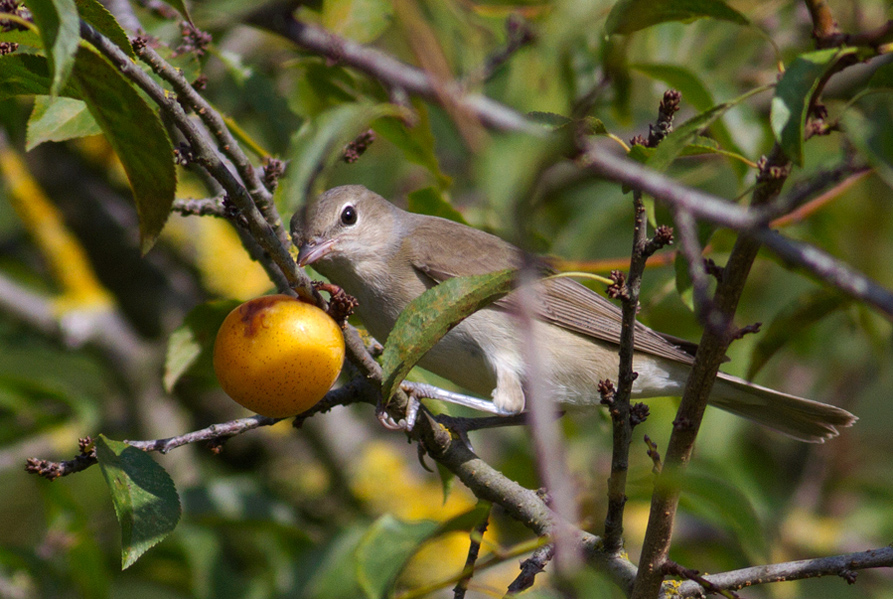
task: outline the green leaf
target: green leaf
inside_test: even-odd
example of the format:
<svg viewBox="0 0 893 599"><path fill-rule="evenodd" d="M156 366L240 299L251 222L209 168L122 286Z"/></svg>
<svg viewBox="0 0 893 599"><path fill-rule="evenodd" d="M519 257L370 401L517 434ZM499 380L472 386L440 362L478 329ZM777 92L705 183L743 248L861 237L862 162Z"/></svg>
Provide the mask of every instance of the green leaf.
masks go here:
<svg viewBox="0 0 893 599"><path fill-rule="evenodd" d="M683 101L688 103L698 111L703 112L715 105L712 95L700 78L687 68L672 64L647 64L637 63L629 65L631 69L639 72L650 78L663 82L682 93Z"/></svg>
<svg viewBox="0 0 893 599"><path fill-rule="evenodd" d="M750 364L747 374L748 379L753 378L775 353L791 340L796 338L827 316L832 314L851 303L850 299L838 293L820 288L802 295L776 315L766 329L762 331L752 351Z"/></svg>
<svg viewBox="0 0 893 599"><path fill-rule="evenodd" d="M80 38L80 20L74 0L27 0L26 5L30 9L41 36L52 74L52 81L49 95L58 95L71 74Z"/></svg>
<svg viewBox="0 0 893 599"><path fill-rule="evenodd" d="M451 278L428 290L409 304L399 316L385 344L382 360L383 377L382 396L389 399L395 389L424 354L432 347L454 326L477 310L483 308L511 291L516 271L510 269L484 275Z"/></svg>
<svg viewBox="0 0 893 599"><path fill-rule="evenodd" d="M768 546L761 521L749 498L734 485L721 478L721 474L703 473L689 471L682 479L683 492L680 497L681 508L731 532L736 536L740 545L754 561L763 561L768 558ZM722 475L727 475L727 471L722 471Z"/></svg>
<svg viewBox="0 0 893 599"><path fill-rule="evenodd" d="M358 583L368 599L380 599L387 596L391 586L409 558L416 553L419 547L437 531L440 525L435 521L402 522L391 515L387 514L378 519L366 532L356 549L355 555Z"/></svg>
<svg viewBox="0 0 893 599"><path fill-rule="evenodd" d="M867 84L867 88L872 89L893 89L893 63L888 62L888 63L881 65L872 75Z"/></svg>
<svg viewBox="0 0 893 599"><path fill-rule="evenodd" d="M175 196L177 181L171 142L158 116L137 91L114 67L92 49L84 47L78 51L74 78L89 109L121 161L133 191L140 224L141 249L145 254L154 244L166 221Z"/></svg>
<svg viewBox="0 0 893 599"><path fill-rule="evenodd" d="M83 101L65 97L37 96L35 100L33 110L27 126L26 147L28 151L47 141L53 141L58 142L103 133Z"/></svg>
<svg viewBox="0 0 893 599"><path fill-rule="evenodd" d="M168 341L163 380L164 388L169 394L181 377L200 363L204 363L209 369L216 334L225 318L240 302L236 300L221 300L204 303L193 308L185 318L182 325L172 332Z"/></svg>
<svg viewBox="0 0 893 599"><path fill-rule="evenodd" d="M800 167L803 163L803 151L804 131L813 95L819 83L829 70L842 56L856 52L856 48L830 48L800 55L788 66L782 78L778 83L771 105L770 122L775 138L789 159Z"/></svg>
<svg viewBox="0 0 893 599"><path fill-rule="evenodd" d="M180 517L181 509L176 489L168 473L146 453L125 443L110 440L101 434L96 440L96 449L98 461L111 493L113 502L122 533L122 569L128 568L147 550L162 540L174 530Z"/></svg>
<svg viewBox="0 0 893 599"><path fill-rule="evenodd" d="M389 27L393 20L393 4L386 0L323 0L322 13L322 23L324 27L342 36L363 44L372 42L376 39Z"/></svg>
<svg viewBox="0 0 893 599"><path fill-rule="evenodd" d="M489 515L490 506L488 502L481 501L473 508L442 523L431 521L404 522L391 515L383 515L366 531L356 548L355 553L357 579L361 588L370 599L379 599L387 596L397 577L407 562L419 549L424 543L436 537L453 532L470 531Z"/></svg>
<svg viewBox="0 0 893 599"><path fill-rule="evenodd" d="M108 598L111 578L108 565L103 549L97 541L95 526L96 516L82 506L83 497L77 497L70 486L56 485L41 485L41 494L45 497L46 513L46 533L48 537L65 539L64 559L54 566L63 568L72 586L72 592L81 597L100 598ZM61 574L56 570L54 578Z"/></svg>
<svg viewBox="0 0 893 599"><path fill-rule="evenodd" d="M0 100L21 95L50 95L51 79L47 59L41 56L25 54L11 54L0 57ZM60 95L76 98L80 98L80 92L69 82L60 91Z"/></svg>
<svg viewBox="0 0 893 599"><path fill-rule="evenodd" d="M421 166L428 170L435 178L439 189L447 189L452 183L451 178L442 172L435 150L436 141L432 132L427 107L421 102L416 101L412 104L419 118L413 127L409 127L402 119L391 117L380 118L372 124L373 130L401 150L408 161Z"/></svg>
<svg viewBox="0 0 893 599"><path fill-rule="evenodd" d="M306 197L313 197L322 191L319 181L320 174L330 168L342 156L343 148L374 121L384 116L395 116L403 113L401 108L390 104L351 103L338 106L306 121L292 138L289 165L286 178L283 182L279 208L282 213L290 214L303 204Z"/></svg>
<svg viewBox="0 0 893 599"><path fill-rule="evenodd" d="M129 56L135 59L136 57L127 34L114 17L105 7L96 0L74 0L81 18L110 40Z"/></svg>
<svg viewBox="0 0 893 599"><path fill-rule="evenodd" d="M612 8L607 18L605 29L607 34L629 34L657 24L674 21L690 22L702 18L710 18L727 21L741 25L748 25L749 21L744 15L720 0L620 0Z"/></svg>
<svg viewBox="0 0 893 599"><path fill-rule="evenodd" d="M706 111L695 116L674 129L660 144L646 162L648 166L659 171L665 171L670 165L685 149L688 145L699 139L702 131L711 125L727 111L751 96L761 92L765 88L756 88L728 102L719 104Z"/></svg>
<svg viewBox="0 0 893 599"><path fill-rule="evenodd" d="M870 107L870 112L866 115L855 109L851 109L845 112L842 119L847 137L874 168L876 173L886 182L888 186L893 187L893 110L888 102L879 102L876 106Z"/></svg>
<svg viewBox="0 0 893 599"><path fill-rule="evenodd" d="M433 187L428 187L408 193L408 209L410 212L441 217L464 224L468 224L460 212L453 207L441 194L437 188Z"/></svg>

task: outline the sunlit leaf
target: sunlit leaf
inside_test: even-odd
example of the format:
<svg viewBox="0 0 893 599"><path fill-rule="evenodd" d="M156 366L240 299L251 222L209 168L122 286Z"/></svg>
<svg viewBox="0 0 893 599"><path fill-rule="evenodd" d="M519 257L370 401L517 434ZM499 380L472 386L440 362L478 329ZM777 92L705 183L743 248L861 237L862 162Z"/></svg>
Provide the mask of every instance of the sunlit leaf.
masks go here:
<svg viewBox="0 0 893 599"><path fill-rule="evenodd" d="M33 110L27 126L26 149L30 150L47 141L60 141L102 133L101 129L91 114L83 101L65 97L38 96L35 100Z"/></svg>
<svg viewBox="0 0 893 599"><path fill-rule="evenodd" d="M122 74L93 50L82 47L78 53L74 77L91 113L121 161L130 183L139 217L141 248L144 253L151 249L167 220L174 197L177 182L172 145L158 116Z"/></svg>
<svg viewBox="0 0 893 599"><path fill-rule="evenodd" d="M101 434L96 440L96 449L98 461L109 488L122 534L122 569L128 568L146 551L162 540L174 530L180 518L180 501L175 487L168 473L146 453L125 443L110 440Z"/></svg>
<svg viewBox="0 0 893 599"><path fill-rule="evenodd" d="M106 37L132 58L136 57L126 33L111 13L97 0L75 0L78 12L83 20L90 24L100 33Z"/></svg>
<svg viewBox="0 0 893 599"><path fill-rule="evenodd" d="M374 41L389 27L393 20L393 4L386 0L323 0L322 13L322 24L327 28L343 36L360 43L368 43Z"/></svg>
<svg viewBox="0 0 893 599"><path fill-rule="evenodd" d="M802 295L776 315L770 324L762 330L753 349L747 375L748 379L753 378L772 356L789 342L807 331L818 322L849 304L851 300L841 294L824 289L820 289Z"/></svg>
<svg viewBox="0 0 893 599"><path fill-rule="evenodd" d="M513 287L515 271L510 269L485 275L451 278L428 290L409 304L400 315L386 342L382 359L383 378L382 393L385 398L389 398L395 389L413 367L450 329L467 316L507 294Z"/></svg>
<svg viewBox="0 0 893 599"><path fill-rule="evenodd" d="M620 0L613 7L607 18L605 29L607 34L628 34L661 23L676 21L689 22L702 18L709 18L727 21L740 25L746 25L750 22L744 15L720 0Z"/></svg>
<svg viewBox="0 0 893 599"><path fill-rule="evenodd" d="M75 56L80 39L80 20L74 0L27 0L26 5L31 11L35 23L38 27L48 59L52 76L50 95L54 96L60 93L64 85L68 80L75 62Z"/></svg>
<svg viewBox="0 0 893 599"><path fill-rule="evenodd" d="M832 48L799 55L788 67L778 84L772 101L770 118L772 130L777 141L789 159L797 165L803 165L803 151L804 131L813 94L822 78L841 57L855 52L855 48Z"/></svg>

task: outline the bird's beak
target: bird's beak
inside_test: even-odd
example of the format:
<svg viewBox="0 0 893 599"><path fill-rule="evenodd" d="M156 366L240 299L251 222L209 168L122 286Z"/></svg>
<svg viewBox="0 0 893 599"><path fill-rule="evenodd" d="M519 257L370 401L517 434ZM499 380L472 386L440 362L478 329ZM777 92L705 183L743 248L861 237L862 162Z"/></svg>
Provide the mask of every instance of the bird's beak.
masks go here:
<svg viewBox="0 0 893 599"><path fill-rule="evenodd" d="M303 243L299 250L298 261L298 265L302 267L315 262L329 253L333 248L335 244L335 239L321 240L317 240L313 239Z"/></svg>

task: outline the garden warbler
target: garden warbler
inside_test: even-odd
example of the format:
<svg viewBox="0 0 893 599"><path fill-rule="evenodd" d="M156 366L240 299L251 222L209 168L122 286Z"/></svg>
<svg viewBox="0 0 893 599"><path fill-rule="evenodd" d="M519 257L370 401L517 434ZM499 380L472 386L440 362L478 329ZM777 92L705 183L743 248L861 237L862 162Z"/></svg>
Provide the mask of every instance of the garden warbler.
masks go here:
<svg viewBox="0 0 893 599"><path fill-rule="evenodd" d="M451 277L485 274L522 265L522 251L498 237L447 219L405 212L363 186L351 185L330 189L292 218L292 235L300 248L299 265L310 265L360 301L356 312L372 335L384 342L403 309L424 291ZM618 346L621 327L621 310L600 295L567 277L537 280L532 334L539 360L538 368L544 388L558 403L568 406L598 406L601 399L596 389L600 380L617 378L619 367ZM525 405L525 361L518 324L518 293L514 292L470 316L447 333L418 363L423 367L479 395L492 395L492 412L503 414L521 413ZM720 372L712 390L709 403L803 441L821 442L838 434L837 427L850 426L857 418L838 407L778 392ZM681 395L693 358L692 346L637 324L633 368L638 375L633 386L633 398Z"/></svg>

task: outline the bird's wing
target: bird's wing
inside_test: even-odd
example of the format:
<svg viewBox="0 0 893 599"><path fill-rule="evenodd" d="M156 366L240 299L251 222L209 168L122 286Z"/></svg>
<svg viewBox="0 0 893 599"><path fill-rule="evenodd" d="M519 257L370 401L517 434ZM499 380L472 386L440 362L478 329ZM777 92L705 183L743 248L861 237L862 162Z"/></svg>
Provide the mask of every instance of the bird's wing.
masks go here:
<svg viewBox="0 0 893 599"><path fill-rule="evenodd" d="M514 246L495 236L439 218L436 223L422 218L404 243L415 269L436 284L452 277L478 275L508 268L519 268L522 264L522 254ZM614 344L619 344L621 331L621 310L598 294L572 279L558 278L545 280L540 283L544 289L537 307L538 316L543 320L577 333ZM635 340L635 350L691 365L696 345L666 337L637 322ZM494 307L517 312L517 295L511 294L494 303ZM459 247L476 247L475 253L456 255ZM433 235L435 223L437 234Z"/></svg>
<svg viewBox="0 0 893 599"><path fill-rule="evenodd" d="M566 278L546 279L540 284L546 289L541 298L540 317L544 320L580 334L616 344L620 342L622 313L619 308L600 295L576 281ZM671 339L636 321L635 336L635 350L687 364L692 364L694 350L697 346L691 343L677 344Z"/></svg>

